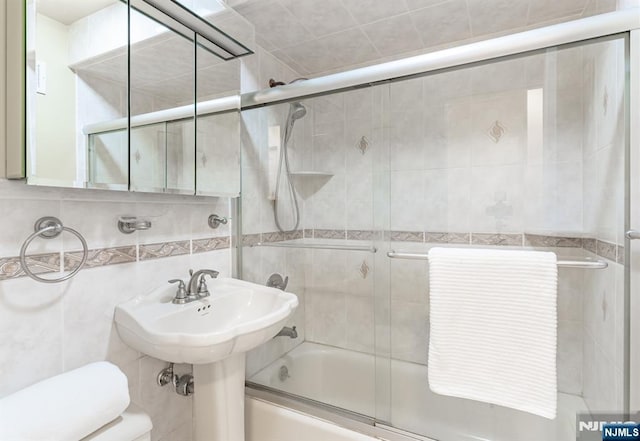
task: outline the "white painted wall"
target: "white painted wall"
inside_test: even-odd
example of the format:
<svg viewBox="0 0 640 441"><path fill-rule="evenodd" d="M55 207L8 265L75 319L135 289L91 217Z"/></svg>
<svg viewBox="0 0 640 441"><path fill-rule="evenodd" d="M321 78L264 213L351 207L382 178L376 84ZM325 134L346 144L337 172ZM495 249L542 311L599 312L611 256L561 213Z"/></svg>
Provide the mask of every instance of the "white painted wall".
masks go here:
<svg viewBox="0 0 640 441"><path fill-rule="evenodd" d="M36 282L26 277L0 281L0 336L0 357L3 361L0 367L0 396L6 395L41 380L94 361L108 360L120 367L127 376L132 400L151 416L154 424L152 439L158 441L191 440L191 399L178 396L171 388L159 388L155 382L156 375L167 363L146 356L130 348L121 341L113 324L114 306L163 284L171 278L187 278L189 269L211 268L220 271L222 276L231 276L231 255L228 249L203 253L84 269L68 282L48 285ZM90 249L194 239L229 234L228 225L212 231L207 224L207 217L213 213L228 217L228 199L186 197L32 187L20 182L0 181L0 257L16 256L24 239L32 232L33 222L43 215L57 216L66 225L79 231L86 239ZM80 245L72 235L64 234L62 238L50 241L35 240L29 253L77 250ZM117 230L117 218L128 213L152 219L153 228L125 236ZM189 372L191 366L178 366L179 373Z"/></svg>
<svg viewBox="0 0 640 441"><path fill-rule="evenodd" d="M34 178L43 178L70 184L74 182L76 175L76 86L75 74L69 69L69 27L38 13L36 19L36 62L46 64L46 94L38 94L33 102L36 108L34 114L36 119L35 130L35 156L30 157L30 167Z"/></svg>

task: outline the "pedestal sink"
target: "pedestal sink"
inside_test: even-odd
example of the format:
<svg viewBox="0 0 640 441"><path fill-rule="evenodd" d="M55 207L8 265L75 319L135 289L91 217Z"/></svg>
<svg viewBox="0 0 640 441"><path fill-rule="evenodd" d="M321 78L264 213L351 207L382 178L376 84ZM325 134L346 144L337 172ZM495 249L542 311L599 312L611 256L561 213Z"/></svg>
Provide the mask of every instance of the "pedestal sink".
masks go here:
<svg viewBox="0 0 640 441"><path fill-rule="evenodd" d="M208 281L210 296L182 305L172 303L176 287L168 284L144 296L137 297L116 307L115 320L118 333L127 344L143 353L169 362L193 364L194 386L194 441L244 441L244 389L246 352L266 342L275 336L298 305L298 300L294 294L231 278L221 278Z"/></svg>

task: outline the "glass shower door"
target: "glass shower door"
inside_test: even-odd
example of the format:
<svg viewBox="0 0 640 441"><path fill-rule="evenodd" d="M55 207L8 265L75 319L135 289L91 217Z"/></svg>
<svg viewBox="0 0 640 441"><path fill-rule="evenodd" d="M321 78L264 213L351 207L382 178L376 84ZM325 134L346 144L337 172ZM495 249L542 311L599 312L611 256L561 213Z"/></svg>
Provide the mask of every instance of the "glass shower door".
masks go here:
<svg viewBox="0 0 640 441"><path fill-rule="evenodd" d="M263 284L275 273L288 280L287 290L298 295L301 304L287 327L296 326L297 338L279 337L248 354L247 380L257 385L333 407L337 410L356 414L371 422L388 406L388 389L384 392L376 379L388 377L388 326L384 326L385 313L388 317L388 289L378 290L380 275L378 266L385 263L377 249L383 244L383 226L375 215L374 201L379 182L380 155L385 154L382 136L382 99L387 86L334 94L241 112L245 131L242 156L242 279Z"/></svg>
<svg viewBox="0 0 640 441"><path fill-rule="evenodd" d="M624 410L624 298L626 289L624 256L625 196L625 38L621 36L554 48L517 57L463 67L391 84L385 106L385 136L388 141L388 168L380 174L388 183L387 208L382 203L380 216L388 219L386 243L389 291L390 371L388 380L379 379L381 391L390 384L388 423L397 428L441 440L576 440L576 415ZM559 260L587 262L582 268L559 267L557 309L557 368L558 414L553 420L493 404L436 394L429 387L430 298L427 254L432 247L523 249L555 252Z"/></svg>

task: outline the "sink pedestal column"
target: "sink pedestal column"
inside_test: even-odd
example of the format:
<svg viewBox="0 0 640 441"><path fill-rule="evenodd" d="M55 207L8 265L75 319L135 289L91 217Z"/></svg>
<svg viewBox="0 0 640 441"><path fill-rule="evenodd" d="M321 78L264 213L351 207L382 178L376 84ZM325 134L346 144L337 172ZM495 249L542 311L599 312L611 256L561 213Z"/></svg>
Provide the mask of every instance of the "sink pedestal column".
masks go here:
<svg viewBox="0 0 640 441"><path fill-rule="evenodd" d="M193 371L195 391L193 396L194 436L194 441L244 441L245 365L246 353L241 352L214 363L201 365L193 365Z"/></svg>

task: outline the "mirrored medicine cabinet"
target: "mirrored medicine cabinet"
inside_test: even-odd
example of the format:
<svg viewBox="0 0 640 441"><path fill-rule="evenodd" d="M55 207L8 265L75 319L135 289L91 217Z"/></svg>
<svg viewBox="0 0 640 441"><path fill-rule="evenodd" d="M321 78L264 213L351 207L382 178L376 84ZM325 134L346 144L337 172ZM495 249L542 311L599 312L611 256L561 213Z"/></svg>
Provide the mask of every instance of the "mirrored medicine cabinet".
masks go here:
<svg viewBox="0 0 640 441"><path fill-rule="evenodd" d="M26 0L24 12L25 22L24 133L24 176L29 184L35 185L217 196L237 196L240 191L240 57L253 53L254 28L237 13L217 0L82 0Z"/></svg>

